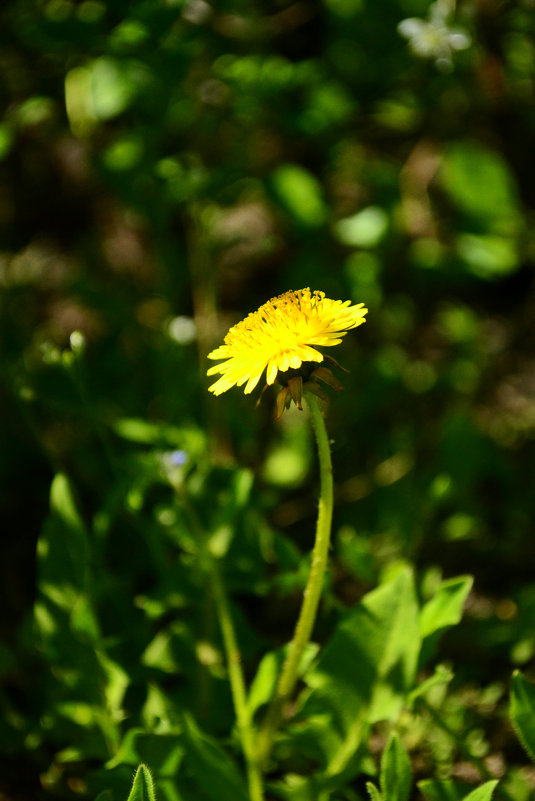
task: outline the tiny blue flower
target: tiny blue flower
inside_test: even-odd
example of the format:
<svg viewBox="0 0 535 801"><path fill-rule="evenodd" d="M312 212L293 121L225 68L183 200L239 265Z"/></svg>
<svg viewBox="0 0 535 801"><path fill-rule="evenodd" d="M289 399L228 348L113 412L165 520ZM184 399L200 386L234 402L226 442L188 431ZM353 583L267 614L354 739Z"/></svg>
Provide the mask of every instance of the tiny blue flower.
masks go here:
<svg viewBox="0 0 535 801"><path fill-rule="evenodd" d="M169 454L169 460L172 466L176 467L184 465L187 461L188 457L186 451L182 450L175 450Z"/></svg>

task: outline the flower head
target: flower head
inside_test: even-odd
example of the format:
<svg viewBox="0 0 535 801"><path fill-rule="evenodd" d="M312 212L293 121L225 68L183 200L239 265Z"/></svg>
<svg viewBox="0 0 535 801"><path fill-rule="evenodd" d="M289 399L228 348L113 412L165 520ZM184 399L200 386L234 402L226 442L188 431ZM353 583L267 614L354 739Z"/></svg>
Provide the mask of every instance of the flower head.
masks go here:
<svg viewBox="0 0 535 801"><path fill-rule="evenodd" d="M347 331L364 323L367 310L362 303L351 306L351 301L331 300L322 292L305 289L287 292L269 301L229 330L222 345L211 352L207 358L224 361L208 369L208 375L221 374L220 378L208 388L213 394L219 395L236 385L241 387L245 384L244 394L249 394L257 385L266 370L266 384L271 385L277 380L283 384L295 378L296 372L306 363L321 363L325 356L318 348L329 347L339 344Z"/></svg>
<svg viewBox="0 0 535 801"><path fill-rule="evenodd" d="M398 26L398 32L409 41L410 48L415 55L422 58L434 58L437 67L444 72L453 69L453 52L468 49L471 43L470 37L464 29L450 25L450 19L455 6L447 0L437 0L429 7L427 19L415 18L408 18L401 21Z"/></svg>

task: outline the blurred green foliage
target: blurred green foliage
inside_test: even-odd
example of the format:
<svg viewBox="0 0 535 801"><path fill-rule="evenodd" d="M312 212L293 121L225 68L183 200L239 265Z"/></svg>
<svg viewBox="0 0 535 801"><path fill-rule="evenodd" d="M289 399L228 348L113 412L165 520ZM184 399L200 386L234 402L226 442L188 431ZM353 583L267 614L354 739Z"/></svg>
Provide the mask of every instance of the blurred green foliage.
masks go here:
<svg viewBox="0 0 535 801"><path fill-rule="evenodd" d="M274 425L269 391L258 408L237 390L215 400L206 393L205 356L232 324L277 293L306 286L369 305L369 323L347 337L335 356L351 371L327 412L337 482L332 564L314 640L326 648L310 650L295 716L281 736L268 778L270 797L303 801L337 800L373 799L445 799L532 798L533 773L508 721L511 672L521 668L513 683L512 715L522 743L533 754L534 580L535 359L533 270L535 19L530 2L392 0L254 3L198 0L7 0L0 11L0 278L2 539L0 792L12 799L127 798L136 766L147 763L163 800L247 798L206 554L221 563L256 714L269 698L293 626L306 576L316 509L315 457L305 415L293 410ZM137 775L131 799L151 798L150 775L145 767Z"/></svg>

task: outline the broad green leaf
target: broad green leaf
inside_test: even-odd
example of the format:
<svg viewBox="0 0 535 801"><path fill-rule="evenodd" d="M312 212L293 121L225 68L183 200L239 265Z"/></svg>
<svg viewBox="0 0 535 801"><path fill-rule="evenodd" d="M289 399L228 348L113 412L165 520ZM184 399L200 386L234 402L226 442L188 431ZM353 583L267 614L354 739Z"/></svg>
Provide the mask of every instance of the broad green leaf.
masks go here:
<svg viewBox="0 0 535 801"><path fill-rule="evenodd" d="M390 738L381 758L380 783L383 797L389 801L408 801L412 782L412 777L410 761L407 753L398 735L394 733Z"/></svg>
<svg viewBox="0 0 535 801"><path fill-rule="evenodd" d="M469 576L461 576L443 582L434 596L423 606L420 618L422 639L439 630L459 623L462 617L464 604L473 584L473 578Z"/></svg>
<svg viewBox="0 0 535 801"><path fill-rule="evenodd" d="M364 725L382 720L395 720L399 714L407 695L413 688L420 646L419 613L411 570L403 570L391 581L366 595L359 605L344 615L321 655L317 665L305 678L312 691L302 710L302 715L324 719L323 750L330 766L328 771L341 770L359 744Z"/></svg>
<svg viewBox="0 0 535 801"><path fill-rule="evenodd" d="M531 759L535 759L535 686L526 680L520 672L515 672L512 682L511 701L510 713L512 722L520 741Z"/></svg>
<svg viewBox="0 0 535 801"><path fill-rule="evenodd" d="M383 796L374 784L370 782L366 782L366 788L369 794L371 801L384 801Z"/></svg>
<svg viewBox="0 0 535 801"><path fill-rule="evenodd" d="M499 225L517 226L520 211L517 190L513 176L505 160L496 152L473 142L465 141L456 141L446 151L440 173L441 181L452 198L461 209L486 224L490 230Z"/></svg>
<svg viewBox="0 0 535 801"><path fill-rule="evenodd" d="M489 801L492 797L494 790L498 784L498 780L491 780L482 785L466 795L463 801Z"/></svg>
<svg viewBox="0 0 535 801"><path fill-rule="evenodd" d="M236 766L215 741L202 733L190 716L184 715L183 720L186 750L184 761L194 776L200 788L206 793L209 798L217 797L217 801L248 801L249 796L241 774ZM218 789L214 796L214 788Z"/></svg>
<svg viewBox="0 0 535 801"><path fill-rule="evenodd" d="M320 185L316 178L308 171L299 165L287 164L278 168L274 173L272 178L275 191L282 203L300 224L312 227L318 226L325 222L327 212L325 206Z"/></svg>
<svg viewBox="0 0 535 801"><path fill-rule="evenodd" d="M154 786L150 771L146 765L142 764L138 768L135 775L132 788L127 800L128 801L156 801Z"/></svg>

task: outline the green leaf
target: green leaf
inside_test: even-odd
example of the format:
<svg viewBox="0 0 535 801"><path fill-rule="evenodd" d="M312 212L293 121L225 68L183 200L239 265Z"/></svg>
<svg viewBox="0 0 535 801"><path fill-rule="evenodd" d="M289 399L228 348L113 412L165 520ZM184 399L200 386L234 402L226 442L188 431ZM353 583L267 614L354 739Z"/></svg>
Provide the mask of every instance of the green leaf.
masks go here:
<svg viewBox="0 0 535 801"><path fill-rule="evenodd" d="M251 714L255 713L257 709L271 700L287 651L286 647L268 653L262 658L255 676L251 684L248 699L248 704ZM300 677L307 671L318 652L317 644L310 643L305 650L301 660L298 673Z"/></svg>
<svg viewBox="0 0 535 801"><path fill-rule="evenodd" d="M313 691L303 707L302 715L323 720L322 750L328 762L329 773L342 769L358 747L366 724L384 720L395 720L400 712L407 694L413 689L420 646L419 614L412 572L404 569L391 581L366 595L359 605L343 616L332 638L323 651L316 667L304 678Z"/></svg>
<svg viewBox="0 0 535 801"><path fill-rule="evenodd" d="M383 801L383 797L382 795L374 784L370 782L366 782L366 788L369 794L371 801Z"/></svg>
<svg viewBox="0 0 535 801"><path fill-rule="evenodd" d="M494 790L498 784L498 780L491 780L482 785L471 792L462 800L465 801L489 801L492 797Z"/></svg>
<svg viewBox="0 0 535 801"><path fill-rule="evenodd" d="M214 797L214 788L217 788L217 801L248 801L249 796L241 774L236 766L215 741L203 734L190 715L183 715L183 721L186 749L185 762L194 776L199 786L210 798Z"/></svg>
<svg viewBox="0 0 535 801"><path fill-rule="evenodd" d="M410 761L407 753L398 735L393 733L382 755L380 775L380 784L383 796L390 801L408 801L412 782L412 777Z"/></svg>
<svg viewBox="0 0 535 801"><path fill-rule="evenodd" d="M64 522L68 526L76 529L83 528L82 522L77 510L74 499L72 490L70 486L68 478L63 474L57 474L53 480L51 487L50 500L51 510L57 514Z"/></svg>
<svg viewBox="0 0 535 801"><path fill-rule="evenodd" d="M443 582L434 596L422 608L420 619L422 639L441 629L458 624L462 617L464 604L473 584L473 578L469 576L461 576Z"/></svg>
<svg viewBox="0 0 535 801"><path fill-rule="evenodd" d="M324 224L326 217L326 211L319 182L311 173L299 165L287 164L278 168L273 175L273 184L275 191L282 203L295 218L299 222L305 226L314 227Z"/></svg>
<svg viewBox="0 0 535 801"><path fill-rule="evenodd" d="M154 786L150 771L146 765L142 764L138 768L135 775L132 788L127 800L128 801L156 801Z"/></svg>
<svg viewBox="0 0 535 801"><path fill-rule="evenodd" d="M284 649L277 649L279 650L267 653L262 659L260 663L256 674L252 682L247 700L249 709L251 714L264 704L268 703L271 698L278 679L284 658Z"/></svg>
<svg viewBox="0 0 535 801"><path fill-rule="evenodd" d="M53 479L50 494L50 515L45 522L38 543L38 574L39 596L35 611L39 630L45 636L51 636L58 625L58 611L69 620L69 626L91 639L98 638L98 625L90 601L91 585L90 547L86 530L77 510L73 492L66 476L58 473Z"/></svg>
<svg viewBox="0 0 535 801"><path fill-rule="evenodd" d="M496 229L497 225L517 226L520 214L517 190L513 176L506 162L498 153L480 145L469 141L459 141L452 144L446 151L440 173L443 184L460 209L487 224L489 229Z"/></svg>
<svg viewBox="0 0 535 801"><path fill-rule="evenodd" d="M535 689L534 685L527 681L520 672L515 672L512 681L511 701L510 716L518 737L524 748L532 760L535 760Z"/></svg>
<svg viewBox="0 0 535 801"><path fill-rule="evenodd" d="M418 783L418 787L426 801L490 801L495 788L499 782L496 780L492 780L469 792L470 785L463 782L456 782L449 780L442 781L434 780L425 780Z"/></svg>

